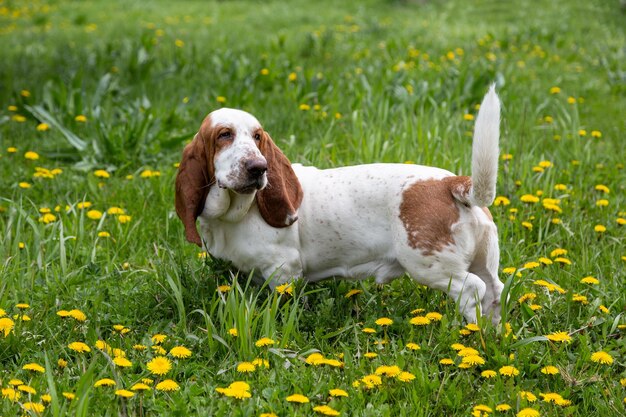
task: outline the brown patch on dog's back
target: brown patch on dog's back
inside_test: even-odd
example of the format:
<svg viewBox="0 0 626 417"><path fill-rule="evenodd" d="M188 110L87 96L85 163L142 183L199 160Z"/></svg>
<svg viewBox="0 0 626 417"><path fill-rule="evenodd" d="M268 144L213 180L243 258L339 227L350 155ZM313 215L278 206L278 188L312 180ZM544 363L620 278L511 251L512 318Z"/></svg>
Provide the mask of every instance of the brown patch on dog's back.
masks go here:
<svg viewBox="0 0 626 417"><path fill-rule="evenodd" d="M471 178L464 176L452 176L441 179L418 181L403 191L399 217L407 233L409 245L415 249L421 249L424 255L429 255L434 252L443 250L446 246L454 243L451 227L459 218L459 209L457 202L469 205L469 193L471 189Z"/></svg>

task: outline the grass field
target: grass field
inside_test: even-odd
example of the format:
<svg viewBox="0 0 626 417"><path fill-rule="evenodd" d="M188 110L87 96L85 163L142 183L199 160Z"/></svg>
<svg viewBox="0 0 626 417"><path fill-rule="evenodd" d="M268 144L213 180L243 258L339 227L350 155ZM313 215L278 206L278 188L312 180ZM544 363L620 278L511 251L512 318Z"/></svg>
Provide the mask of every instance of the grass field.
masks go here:
<svg viewBox="0 0 626 417"><path fill-rule="evenodd" d="M0 327L0 415L91 416L420 416L614 416L626 414L626 177L624 143L626 128L626 13L617 0L493 1L220 1L1 1L0 6ZM501 280L506 283L502 325L466 326L450 298L403 278L383 287L365 282L333 281L291 287L292 293L274 294L187 243L174 209L173 181L182 150L208 112L222 106L242 108L256 115L291 160L323 167L374 162L405 162L439 166L458 173L469 173L473 122L476 107L491 82L497 83L503 109L498 198L492 210L501 237Z"/></svg>

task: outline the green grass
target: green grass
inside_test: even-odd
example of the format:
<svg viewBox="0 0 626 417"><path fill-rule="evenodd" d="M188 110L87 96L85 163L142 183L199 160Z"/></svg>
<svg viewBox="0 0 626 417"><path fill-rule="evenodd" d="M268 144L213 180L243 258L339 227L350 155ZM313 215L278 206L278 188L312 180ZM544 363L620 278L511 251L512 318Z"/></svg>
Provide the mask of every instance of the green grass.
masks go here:
<svg viewBox="0 0 626 417"><path fill-rule="evenodd" d="M0 208L0 306L16 327L0 337L0 415L20 415L23 404L44 402L46 416L109 416L314 415L313 407L326 404L348 416L467 416L478 403L491 407L494 415L514 415L529 407L546 416L625 415L626 225L618 225L626 216L623 136L626 131L626 14L618 1L464 1L258 2L74 2L55 0L30 2L5 1L0 4ZM296 284L293 296L276 294L186 243L173 206L173 182L181 151L208 112L223 105L245 109L256 115L291 160L323 167L374 162L411 162L439 166L462 174L470 171L472 115L490 83L496 81L503 105L501 153L513 156L501 162L497 192L511 203L491 208L501 237L501 269L509 267L521 273L501 272L507 296L502 327L481 323L480 330L463 336L464 324L451 299L404 278L380 288L372 282L327 281L312 285ZM164 376L152 375L146 364L158 354L152 335L167 334L163 349L184 345L193 352L189 359L170 358L174 367ZM407 383L384 375L380 387L352 386L382 365L395 365L416 377ZM462 370L454 342L477 349L486 363ZM129 388L144 377L155 379L152 390L124 400L113 391ZM240 400L216 392L236 381L249 382L251 398ZM113 366L114 351L95 348L98 339L124 351L132 367ZM443 316L424 327L408 324L417 308ZM37 391L11 402L8 386L16 378ZM532 265L561 247L571 264ZM304 363L313 352L344 362L342 368ZM237 364L259 358L270 363L249 374L238 373ZM480 372L514 365L520 375L485 378ZM179 383L179 391L162 392L153 387L167 377ZM88 317L85 322L58 316L57 311L79 309ZM609 366L591 361L593 352L607 351L615 361ZM562 331L571 335L571 343L550 342L543 336ZM558 393L570 403L559 406L542 400L545 393ZM310 404L291 404L284 399L295 392L308 396ZM76 340L89 344L91 353L76 353L67 347ZM50 178L35 178L36 167L63 170ZM110 207L122 207L131 220L121 224L119 214L106 214ZM93 386L104 377L116 380L116 388ZM332 388L347 390L349 398L329 398ZM270 348L254 345L263 336L276 341ZM44 366L44 373L22 369L28 362ZM558 209L545 208L543 198L559 199ZM558 285L563 293L534 284L539 280ZM45 225L41 208L49 208L55 219ZM374 323L382 316L394 320L387 329ZM524 194L538 195L538 204L521 202ZM550 377L540 371L549 364L560 371ZM589 275L599 279L597 286L580 282ZM89 218L89 209L105 213L99 220ZM24 158L27 150L39 154L37 161ZM511 411L494 411L498 404L510 404ZM97 169L107 170L109 179L95 176ZM520 303L519 298L531 292L536 297ZM420 344L420 351L406 348L408 342ZM346 299L352 288L363 292ZM76 394L70 402L62 393ZM122 335L113 325L127 328Z"/></svg>

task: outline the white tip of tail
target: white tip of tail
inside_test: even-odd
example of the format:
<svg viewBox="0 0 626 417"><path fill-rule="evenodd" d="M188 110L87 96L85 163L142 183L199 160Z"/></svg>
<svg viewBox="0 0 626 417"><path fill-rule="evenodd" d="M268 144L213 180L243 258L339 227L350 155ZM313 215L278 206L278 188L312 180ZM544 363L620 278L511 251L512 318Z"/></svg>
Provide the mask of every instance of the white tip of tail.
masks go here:
<svg viewBox="0 0 626 417"><path fill-rule="evenodd" d="M495 84L492 84L483 100L475 123L472 152L472 182L471 201L473 205L484 207L490 206L495 199L499 151L500 102L495 90Z"/></svg>

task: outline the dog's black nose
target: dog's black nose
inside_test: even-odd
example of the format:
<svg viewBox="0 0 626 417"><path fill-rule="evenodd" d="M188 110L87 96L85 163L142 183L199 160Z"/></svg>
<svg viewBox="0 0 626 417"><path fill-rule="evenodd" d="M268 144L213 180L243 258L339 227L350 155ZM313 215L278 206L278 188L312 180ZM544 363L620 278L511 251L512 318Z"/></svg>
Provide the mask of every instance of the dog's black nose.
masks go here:
<svg viewBox="0 0 626 417"><path fill-rule="evenodd" d="M267 162L262 159L252 159L245 162L245 167L249 174L251 178L257 179L261 177L267 170Z"/></svg>

